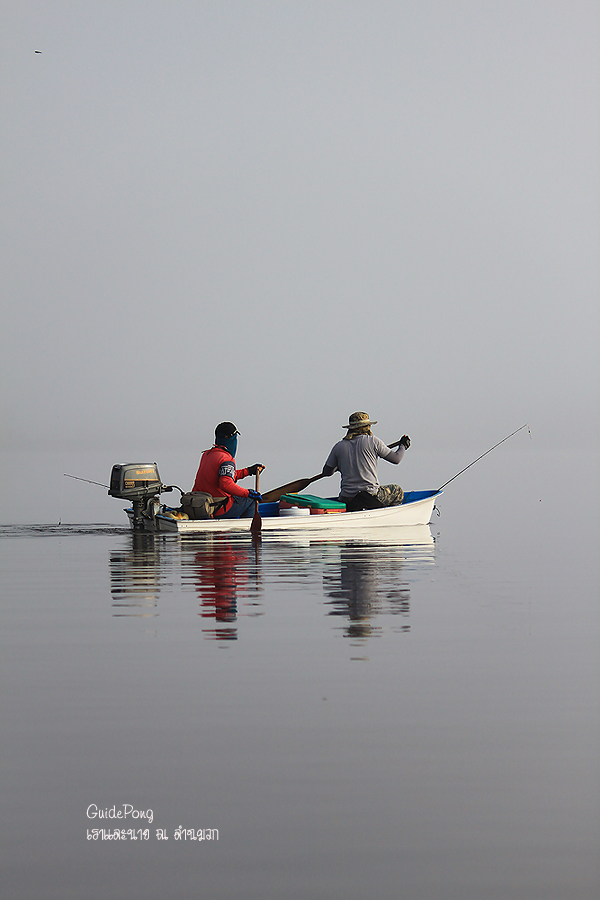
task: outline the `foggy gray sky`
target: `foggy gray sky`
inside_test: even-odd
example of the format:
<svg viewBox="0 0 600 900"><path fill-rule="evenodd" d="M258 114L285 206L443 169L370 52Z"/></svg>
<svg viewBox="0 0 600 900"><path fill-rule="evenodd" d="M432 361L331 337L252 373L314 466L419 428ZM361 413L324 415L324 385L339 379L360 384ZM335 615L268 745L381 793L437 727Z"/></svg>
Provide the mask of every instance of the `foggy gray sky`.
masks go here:
<svg viewBox="0 0 600 900"><path fill-rule="evenodd" d="M276 467L289 450L308 459L303 471L281 472L284 478L313 474L353 410L364 409L380 422L376 432L389 441L408 431L415 447L440 449L449 444L482 450L527 421L542 441L591 445L598 435L599 9L596 2L505 0L361 2L225 2L90 2L1 2L2 160L2 447L6 452L42 449L60 454L105 452L112 462L163 457L174 448L190 456L189 479L217 421L231 418L241 430L240 463L260 458Z"/></svg>

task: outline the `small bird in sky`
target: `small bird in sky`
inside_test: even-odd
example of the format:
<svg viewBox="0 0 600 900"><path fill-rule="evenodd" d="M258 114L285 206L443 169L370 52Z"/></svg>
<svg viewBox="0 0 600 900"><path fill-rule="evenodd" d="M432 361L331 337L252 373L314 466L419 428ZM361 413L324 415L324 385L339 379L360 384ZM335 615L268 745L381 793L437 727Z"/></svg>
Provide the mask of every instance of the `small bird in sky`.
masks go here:
<svg viewBox="0 0 600 900"><path fill-rule="evenodd" d="M41 51L37 50L33 52L41 54L43 52Z"/></svg>

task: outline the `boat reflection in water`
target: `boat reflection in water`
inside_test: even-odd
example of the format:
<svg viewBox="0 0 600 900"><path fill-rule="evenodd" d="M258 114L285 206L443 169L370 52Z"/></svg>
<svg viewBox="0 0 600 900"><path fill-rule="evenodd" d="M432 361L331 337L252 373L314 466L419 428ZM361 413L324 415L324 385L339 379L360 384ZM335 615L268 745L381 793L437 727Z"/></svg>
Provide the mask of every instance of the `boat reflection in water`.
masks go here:
<svg viewBox="0 0 600 900"><path fill-rule="evenodd" d="M115 616L158 616L161 595L164 616L198 615L203 619L202 632L206 639L228 642L238 640L242 618L265 615L265 597L271 599L283 590L312 595L325 604L328 615L342 622L343 635L362 645L368 639L382 633L383 625L375 625L376 617L384 617L386 629L409 631L410 583L424 567L434 564L434 544L429 525L363 530L351 534L282 534L254 543L249 535L209 534L182 536L133 532L128 549L111 552L110 560L112 604ZM164 600L169 593L174 601L166 606ZM191 596L196 597L196 603L189 607Z"/></svg>

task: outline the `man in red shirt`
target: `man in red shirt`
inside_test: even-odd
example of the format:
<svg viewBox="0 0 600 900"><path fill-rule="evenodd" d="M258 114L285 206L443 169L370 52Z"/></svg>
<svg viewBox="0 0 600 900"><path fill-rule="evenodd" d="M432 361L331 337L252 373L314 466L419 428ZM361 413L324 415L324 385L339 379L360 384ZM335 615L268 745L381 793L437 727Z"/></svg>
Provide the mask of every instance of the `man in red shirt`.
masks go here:
<svg viewBox="0 0 600 900"><path fill-rule="evenodd" d="M265 467L261 464L255 464L248 468L236 470L235 459L238 431L232 422L223 422L215 428L215 443L212 448L203 452L192 491L208 493L215 498L224 498L226 502L216 509L213 516L231 518L248 518L254 515L256 501L262 499L261 495L254 490L238 486L237 481L251 475L258 475Z"/></svg>

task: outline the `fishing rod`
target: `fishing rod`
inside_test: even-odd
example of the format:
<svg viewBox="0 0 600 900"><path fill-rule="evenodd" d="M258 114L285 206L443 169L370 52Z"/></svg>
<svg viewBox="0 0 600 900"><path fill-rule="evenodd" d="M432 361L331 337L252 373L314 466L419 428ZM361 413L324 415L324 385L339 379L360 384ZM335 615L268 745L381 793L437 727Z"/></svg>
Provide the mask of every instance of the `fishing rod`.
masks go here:
<svg viewBox="0 0 600 900"><path fill-rule="evenodd" d="M504 438L468 465L462 469L438 489L440 491L461 474L496 448L513 436L528 426L527 422L526 424L522 426Z"/></svg>
<svg viewBox="0 0 600 900"><path fill-rule="evenodd" d="M62 473L64 477L68 477L88 483L98 485L104 487L108 489L110 487L104 484L75 476L66 473Z"/></svg>

